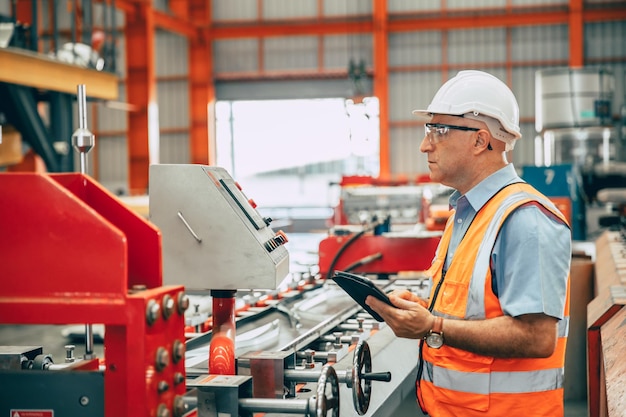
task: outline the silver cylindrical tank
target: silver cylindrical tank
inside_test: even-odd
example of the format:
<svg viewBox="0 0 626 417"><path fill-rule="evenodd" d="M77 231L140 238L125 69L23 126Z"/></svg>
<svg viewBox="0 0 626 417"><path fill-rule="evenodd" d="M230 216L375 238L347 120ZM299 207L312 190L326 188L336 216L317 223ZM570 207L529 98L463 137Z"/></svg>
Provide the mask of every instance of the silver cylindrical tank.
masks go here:
<svg viewBox="0 0 626 417"><path fill-rule="evenodd" d="M535 166L547 166L563 164L572 164L585 172L599 168L605 169L617 161L621 161L623 152L620 136L620 128L613 118L612 109L615 86L615 79L611 71L600 68L556 68L538 71L535 75L536 100L535 117L535 125L538 135L535 140Z"/></svg>
<svg viewBox="0 0 626 417"><path fill-rule="evenodd" d="M611 71L599 68L556 68L537 71L535 77L536 99L536 132L542 132L548 129L594 126L604 126L612 124L612 103L615 87L615 79Z"/></svg>

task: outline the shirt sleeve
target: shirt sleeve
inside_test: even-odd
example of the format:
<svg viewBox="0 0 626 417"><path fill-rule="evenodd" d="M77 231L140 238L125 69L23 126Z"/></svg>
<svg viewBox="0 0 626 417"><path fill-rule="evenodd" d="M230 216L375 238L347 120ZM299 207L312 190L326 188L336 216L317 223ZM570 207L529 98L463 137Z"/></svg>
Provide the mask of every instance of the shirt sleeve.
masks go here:
<svg viewBox="0 0 626 417"><path fill-rule="evenodd" d="M492 271L496 271L493 286L499 299L504 313L513 317L533 313L542 313L559 319L563 318L567 287L567 281L570 269L572 244L570 229L551 213L544 208L533 204L528 204L517 209L505 220L492 252Z"/></svg>

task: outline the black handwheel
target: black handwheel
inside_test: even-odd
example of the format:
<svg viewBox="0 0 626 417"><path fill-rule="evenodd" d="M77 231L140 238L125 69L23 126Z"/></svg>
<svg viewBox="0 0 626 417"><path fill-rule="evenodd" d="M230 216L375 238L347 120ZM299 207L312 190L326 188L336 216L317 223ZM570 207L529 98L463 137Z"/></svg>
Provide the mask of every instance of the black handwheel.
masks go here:
<svg viewBox="0 0 626 417"><path fill-rule="evenodd" d="M332 417L339 417L339 387L337 375L333 367L329 365L322 366L322 368L320 377L318 381L316 400L316 417L326 417L328 411L333 410ZM330 397L327 396L327 385L329 385L330 393Z"/></svg>
<svg viewBox="0 0 626 417"><path fill-rule="evenodd" d="M362 378L363 370L367 373L371 373L372 367L371 354L369 346L366 341L362 340L356 346L353 358L352 375L352 383L353 403L355 409L359 415L364 415L367 411L369 406L371 395L371 381L366 379Z"/></svg>

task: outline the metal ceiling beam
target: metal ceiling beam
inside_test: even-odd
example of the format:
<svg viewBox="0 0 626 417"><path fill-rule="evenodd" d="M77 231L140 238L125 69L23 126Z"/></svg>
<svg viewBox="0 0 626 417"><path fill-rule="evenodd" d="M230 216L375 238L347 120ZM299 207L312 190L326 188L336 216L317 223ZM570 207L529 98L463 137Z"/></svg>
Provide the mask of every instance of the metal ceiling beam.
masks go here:
<svg viewBox="0 0 626 417"><path fill-rule="evenodd" d="M551 10L542 11L536 7L527 11L523 9L502 13L457 16L430 14L392 15L387 22L388 32L419 31L472 28L499 27L532 26L554 24L566 24L570 23L572 11L567 9L555 11ZM369 20L359 20L337 21L333 19L327 19L323 21L308 21L281 23L247 23L243 24L215 25L210 28L210 36L214 39L254 38L299 35L309 35L355 33L366 33L374 31L374 23ZM626 19L626 7L619 5L595 10L584 10L580 7L579 12L584 23L614 21Z"/></svg>

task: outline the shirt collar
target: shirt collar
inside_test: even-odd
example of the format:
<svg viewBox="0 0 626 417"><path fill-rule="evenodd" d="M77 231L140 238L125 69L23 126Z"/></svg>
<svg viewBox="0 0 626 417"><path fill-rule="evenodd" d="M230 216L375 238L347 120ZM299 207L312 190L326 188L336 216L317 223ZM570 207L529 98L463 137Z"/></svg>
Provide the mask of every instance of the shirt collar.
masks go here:
<svg viewBox="0 0 626 417"><path fill-rule="evenodd" d="M507 164L506 166L495 172L483 180L466 193L465 197L476 212L494 195L505 186L509 184L522 181L512 164ZM462 196L456 189L451 195L449 199L449 203L452 208L456 209L457 203Z"/></svg>

